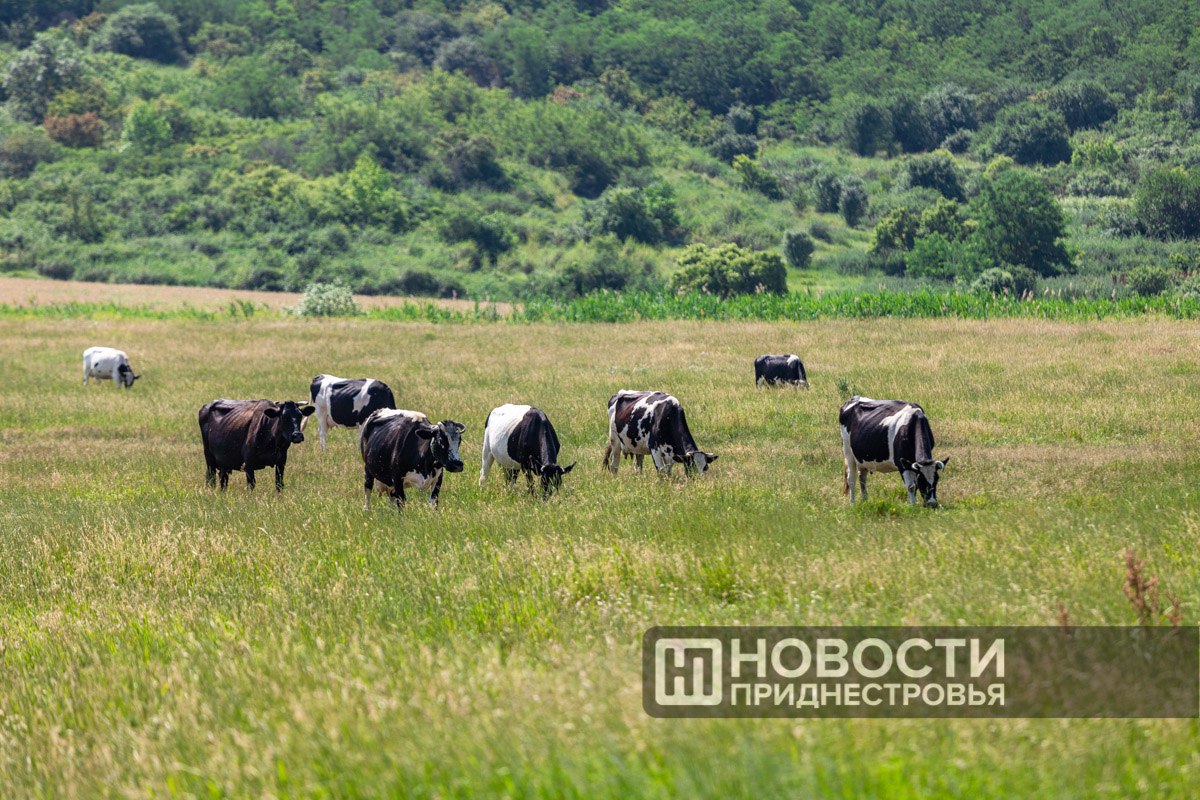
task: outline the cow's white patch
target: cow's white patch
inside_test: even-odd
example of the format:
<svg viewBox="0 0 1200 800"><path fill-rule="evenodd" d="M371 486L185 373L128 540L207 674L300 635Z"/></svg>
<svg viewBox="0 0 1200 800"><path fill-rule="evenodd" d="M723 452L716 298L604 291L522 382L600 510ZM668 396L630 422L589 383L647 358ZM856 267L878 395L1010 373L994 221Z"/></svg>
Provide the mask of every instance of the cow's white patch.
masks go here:
<svg viewBox="0 0 1200 800"><path fill-rule="evenodd" d="M420 422L429 423L428 417L423 412L399 409L382 409L374 412L374 416L378 419L385 419L400 416L404 416L416 422Z"/></svg>
<svg viewBox="0 0 1200 800"><path fill-rule="evenodd" d="M428 475L415 471L406 472L403 477L403 485L406 489L411 488L427 491L431 491L437 480L441 470L435 469L432 474Z"/></svg>
<svg viewBox="0 0 1200 800"><path fill-rule="evenodd" d="M521 465L510 457L508 451L509 440L516 427L531 409L529 405L514 404L508 403L493 409L488 418L485 426L481 470L479 481L480 485L484 485L493 462L508 470L519 469Z"/></svg>
<svg viewBox="0 0 1200 800"><path fill-rule="evenodd" d="M121 374L121 366L131 369L129 360L125 352L110 347L97 346L87 348L83 354L83 385L89 385L90 379L112 380L116 385L123 385Z"/></svg>
<svg viewBox="0 0 1200 800"><path fill-rule="evenodd" d="M369 390L371 386L376 381L373 379L366 379L363 384L359 392L355 397L353 407L355 414L359 414L365 408L369 401Z"/></svg>

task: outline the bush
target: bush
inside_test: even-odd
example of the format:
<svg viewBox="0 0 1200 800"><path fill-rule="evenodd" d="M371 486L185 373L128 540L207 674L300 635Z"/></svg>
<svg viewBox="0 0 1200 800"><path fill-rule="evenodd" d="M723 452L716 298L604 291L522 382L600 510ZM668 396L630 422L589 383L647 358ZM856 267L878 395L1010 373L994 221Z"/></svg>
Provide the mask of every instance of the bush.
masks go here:
<svg viewBox="0 0 1200 800"><path fill-rule="evenodd" d="M926 150L936 144L933 131L919 100L909 95L900 95L892 99L890 110L894 138L904 152L912 153Z"/></svg>
<svg viewBox="0 0 1200 800"><path fill-rule="evenodd" d="M182 48L178 20L152 3L125 6L109 16L91 40L90 45L94 50L113 52L137 58L144 58L165 63L173 63L179 60Z"/></svg>
<svg viewBox="0 0 1200 800"><path fill-rule="evenodd" d="M920 218L907 207L898 207L888 212L876 225L873 231L869 252L873 255L882 255L894 252L905 252L912 249L918 230Z"/></svg>
<svg viewBox="0 0 1200 800"><path fill-rule="evenodd" d="M1097 127L1117 115L1116 99L1102 85L1094 81L1079 81L1058 85L1044 94L1048 107L1061 114L1071 131Z"/></svg>
<svg viewBox="0 0 1200 800"><path fill-rule="evenodd" d="M1131 270L1126 276L1126 281L1131 291L1140 296L1151 296L1161 294L1171 286L1171 275L1167 269L1154 265L1142 265Z"/></svg>
<svg viewBox="0 0 1200 800"><path fill-rule="evenodd" d="M48 135L54 141L70 148L94 148L102 144L106 127L104 123L94 111L83 114L72 114L64 116L45 116L44 127Z"/></svg>
<svg viewBox="0 0 1200 800"><path fill-rule="evenodd" d="M982 242L973 237L966 240L950 240L940 234L935 233L916 239L912 250L906 255L906 274L912 277L942 280L969 279L980 274L995 263L988 255Z"/></svg>
<svg viewBox="0 0 1200 800"><path fill-rule="evenodd" d="M849 227L856 227L866 213L869 199L864 185L861 180L853 176L847 176L842 182L842 186L838 202L838 209Z"/></svg>
<svg viewBox="0 0 1200 800"><path fill-rule="evenodd" d="M784 193L777 177L769 171L762 167L760 163L743 154L739 154L734 157L732 164L734 171L737 175L742 186L746 190L759 192L770 200L784 200Z"/></svg>
<svg viewBox="0 0 1200 800"><path fill-rule="evenodd" d="M922 187L936 190L945 197L954 200L962 200L964 197L957 168L949 152L943 150L939 150L927 155L914 157L907 161L902 182L902 188L917 188Z"/></svg>
<svg viewBox="0 0 1200 800"><path fill-rule="evenodd" d="M122 149L131 149L143 154L157 152L170 146L172 142L172 132L169 124L165 117L151 102L140 102L132 107L126 118L122 131Z"/></svg>
<svg viewBox="0 0 1200 800"><path fill-rule="evenodd" d="M832 172L822 171L814 178L813 189L816 200L816 208L819 213L834 213L838 211L840 197L842 190L842 180Z"/></svg>
<svg viewBox="0 0 1200 800"><path fill-rule="evenodd" d="M821 220L814 220L811 224L809 228L810 235L815 239L828 243L834 243L834 235L832 230L828 224Z"/></svg>
<svg viewBox="0 0 1200 800"><path fill-rule="evenodd" d="M447 241L453 243L470 241L475 244L479 256L476 265L483 257L494 264L499 256L515 246L517 239L510 226L507 216L501 213L480 214L469 208L457 208L447 213L440 227L441 236Z"/></svg>
<svg viewBox="0 0 1200 800"><path fill-rule="evenodd" d="M463 286L457 281L439 276L427 271L418 269L409 269L395 277L373 281L365 280L359 286L358 293L372 295L406 295L448 298L465 296L466 292Z"/></svg>
<svg viewBox="0 0 1200 800"><path fill-rule="evenodd" d="M1001 268L992 267L984 270L971 285L971 291L978 293L984 293L998 295L1006 294L1018 296L1022 296L1035 290L1037 282L1037 275L1026 268L1017 267Z"/></svg>
<svg viewBox="0 0 1200 800"><path fill-rule="evenodd" d="M892 124L891 113L888 107L880 102L868 99L853 102L844 113L842 123L842 134L847 147L858 155L871 156L889 144L892 138Z"/></svg>
<svg viewBox="0 0 1200 800"><path fill-rule="evenodd" d="M961 131L974 130L978 124L976 105L977 101L976 97L960 87L953 84L946 84L930 92L921 98L920 109L929 129L932 142L942 142Z"/></svg>
<svg viewBox="0 0 1200 800"><path fill-rule="evenodd" d="M0 81L10 110L16 118L36 122L41 121L51 100L61 91L77 87L81 84L84 73L84 61L78 47L65 37L53 32L46 32L38 35L30 46L9 60Z"/></svg>
<svg viewBox="0 0 1200 800"><path fill-rule="evenodd" d="M309 284L304 290L300 303L293 309L293 313L299 316L318 317L351 316L359 314L360 310L349 288L339 283L325 283L315 282Z"/></svg>
<svg viewBox="0 0 1200 800"><path fill-rule="evenodd" d="M460 190L472 185L482 185L498 190L509 189L510 182L504 168L498 161L496 148L491 139L482 134L469 135L461 129L453 129L438 136L434 143L434 150L437 154L441 168L430 182L439 188L450 190Z"/></svg>
<svg viewBox="0 0 1200 800"><path fill-rule="evenodd" d="M1161 169L1148 174L1139 185L1135 197L1135 205L1137 218L1148 234L1160 239L1189 238L1200 238L1200 171L1188 171L1178 167L1171 169Z"/></svg>
<svg viewBox="0 0 1200 800"><path fill-rule="evenodd" d="M286 117L298 111L301 107L297 80L287 74L283 66L259 55L233 58L213 83L213 99L217 105L235 112L239 115L265 119Z"/></svg>
<svg viewBox="0 0 1200 800"><path fill-rule="evenodd" d="M960 205L952 200L942 198L922 211L919 220L918 235L926 235L934 233L938 233L951 240L957 240L964 239L971 231L973 224L962 216Z"/></svg>
<svg viewBox="0 0 1200 800"><path fill-rule="evenodd" d="M631 238L647 244L655 244L667 238L673 238L679 226L675 197L668 183L658 183L644 190L633 187L609 188L594 205L588 207L585 212L585 221L594 232L601 235L612 234L622 240Z"/></svg>
<svg viewBox="0 0 1200 800"><path fill-rule="evenodd" d="M1050 165L1070 160L1071 154L1067 126L1062 114L1045 107L1028 102L1006 108L997 115L989 142L991 153L1011 156L1018 164L1041 164Z"/></svg>
<svg viewBox="0 0 1200 800"><path fill-rule="evenodd" d="M990 258L995 262L1029 267L1042 276L1052 276L1070 268L1070 258L1062 241L1066 233L1063 213L1047 186L1036 175L1021 169L1010 169L1001 173L993 180L984 182L974 206L978 233Z"/></svg>
<svg viewBox="0 0 1200 800"><path fill-rule="evenodd" d="M599 291L633 291L662 292L663 282L657 272L653 261L648 259L638 263L627 251L623 251L615 237L607 236L593 241L590 255L583 259L569 262L558 273L542 277L532 282L530 288L533 296L548 295L559 298L579 297Z"/></svg>
<svg viewBox="0 0 1200 800"><path fill-rule="evenodd" d="M1129 184L1124 180L1106 171L1097 170L1082 173L1073 178L1068 185L1067 193L1076 196L1105 197L1118 197L1127 196L1130 192Z"/></svg>
<svg viewBox="0 0 1200 800"><path fill-rule="evenodd" d="M39 164L51 162L58 158L61 149L47 136L45 130L21 126L6 134L0 134L0 178L27 178L32 174Z"/></svg>
<svg viewBox="0 0 1200 800"><path fill-rule="evenodd" d="M783 253L788 264L795 269L807 269L811 263L811 258L815 248L815 244L811 236L802 231L786 232L783 239Z"/></svg>
<svg viewBox="0 0 1200 800"><path fill-rule="evenodd" d="M447 41L438 48L434 61L434 66L447 72L460 72L466 75L479 86L492 86L499 81L499 68L475 38L465 36Z"/></svg>
<svg viewBox="0 0 1200 800"><path fill-rule="evenodd" d="M765 251L753 252L730 243L713 248L701 243L688 247L677 261L678 270L671 278L672 289L677 293L704 292L726 297L737 294L751 294L759 292L787 294L786 269L779 255Z"/></svg>
<svg viewBox="0 0 1200 800"><path fill-rule="evenodd" d="M731 131L727 131L717 137L709 148L711 153L717 158L726 163L730 163L739 156L754 156L758 150L758 142L755 136L747 134L741 134Z"/></svg>

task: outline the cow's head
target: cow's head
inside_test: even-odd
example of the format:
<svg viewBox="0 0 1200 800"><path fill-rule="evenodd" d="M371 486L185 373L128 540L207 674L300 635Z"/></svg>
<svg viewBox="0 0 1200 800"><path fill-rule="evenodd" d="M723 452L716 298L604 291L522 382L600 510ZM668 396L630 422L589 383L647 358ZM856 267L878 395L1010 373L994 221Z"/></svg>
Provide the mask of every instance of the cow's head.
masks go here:
<svg viewBox="0 0 1200 800"><path fill-rule="evenodd" d="M541 487L543 491L543 498L548 497L554 492L558 490L561 486L562 477L571 471L575 465L574 462L565 468L557 464L551 464L543 466L540 471Z"/></svg>
<svg viewBox="0 0 1200 800"><path fill-rule="evenodd" d="M416 432L418 437L429 440L431 449L436 465L452 473L462 472L464 466L459 454L459 448L465 425L451 420L445 420L437 424L420 427Z"/></svg>
<svg viewBox="0 0 1200 800"><path fill-rule="evenodd" d="M690 474L694 472L704 473L712 463L719 457L715 454L697 450L686 453L682 459L685 469L685 473Z"/></svg>
<svg viewBox="0 0 1200 800"><path fill-rule="evenodd" d="M130 388L135 381L142 376L135 374L128 364L121 364L118 368L118 378L121 385L125 388Z"/></svg>
<svg viewBox="0 0 1200 800"><path fill-rule="evenodd" d="M903 472L912 472L915 476L916 488L919 492L926 506L933 508L939 507L936 495L937 486L941 472L949 461L948 457L942 461L930 460L916 462L900 459L899 466Z"/></svg>
<svg viewBox="0 0 1200 800"><path fill-rule="evenodd" d="M279 420L276 432L277 438L295 444L304 442L303 427L304 418L314 413L315 407L307 403L303 404L292 401L282 401L266 408L263 412L266 417Z"/></svg>

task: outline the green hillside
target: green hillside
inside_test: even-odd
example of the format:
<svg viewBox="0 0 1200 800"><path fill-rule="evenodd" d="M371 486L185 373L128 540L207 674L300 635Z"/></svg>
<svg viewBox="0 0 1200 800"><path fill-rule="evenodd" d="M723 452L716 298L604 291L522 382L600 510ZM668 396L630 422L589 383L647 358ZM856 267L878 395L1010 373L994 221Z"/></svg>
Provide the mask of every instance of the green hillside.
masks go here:
<svg viewBox="0 0 1200 800"><path fill-rule="evenodd" d="M789 288L903 289L931 283L979 290L1102 295L1196 290L1200 192L1200 7L1186 0L1110 2L770 2L550 0L530 3L333 0L135 4L82 0L17 0L0 7L0 272L56 278L284 289L335 279L358 291L510 299L578 296L598 289L770 291Z"/></svg>

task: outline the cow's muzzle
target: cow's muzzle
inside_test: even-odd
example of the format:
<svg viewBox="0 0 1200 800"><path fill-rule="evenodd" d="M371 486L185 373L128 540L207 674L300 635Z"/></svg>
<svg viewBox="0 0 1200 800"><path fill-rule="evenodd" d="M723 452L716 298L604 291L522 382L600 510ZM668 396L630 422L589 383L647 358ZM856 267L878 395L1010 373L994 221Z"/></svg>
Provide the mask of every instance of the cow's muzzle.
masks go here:
<svg viewBox="0 0 1200 800"><path fill-rule="evenodd" d="M445 469L452 473L462 472L464 468L463 461L455 461L449 462L445 465Z"/></svg>
<svg viewBox="0 0 1200 800"><path fill-rule="evenodd" d="M939 507L938 500L934 497L928 497L925 502L926 507L935 509Z"/></svg>
<svg viewBox="0 0 1200 800"><path fill-rule="evenodd" d="M291 435L290 439L293 444L298 444L304 441L304 434L298 431Z"/></svg>

